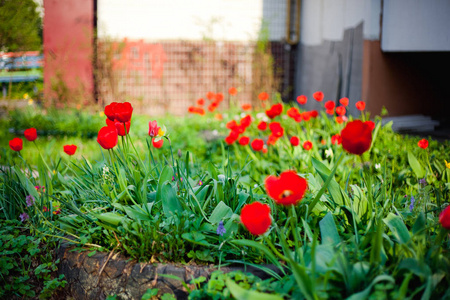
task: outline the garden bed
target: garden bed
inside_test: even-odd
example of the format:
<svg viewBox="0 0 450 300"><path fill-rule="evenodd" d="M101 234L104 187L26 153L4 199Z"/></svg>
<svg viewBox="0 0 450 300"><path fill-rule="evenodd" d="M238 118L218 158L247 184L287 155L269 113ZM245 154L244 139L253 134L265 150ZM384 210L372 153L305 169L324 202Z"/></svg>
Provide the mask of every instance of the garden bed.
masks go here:
<svg viewBox="0 0 450 300"><path fill-rule="evenodd" d="M105 299L109 295L117 295L119 299L140 299L148 289L158 289L159 296L166 293L172 294L178 299L187 299L188 292L182 283L189 283L192 279L202 277L209 279L212 272L219 269L214 265L197 265L166 263L140 263L116 253L97 252L90 256L91 251L78 251L71 245L63 242L57 252L57 257L60 261L58 271L59 275L63 274L68 283L66 293L75 299ZM219 268L223 272L240 271L250 273L263 279L269 278L268 274L260 269L250 266L227 266ZM277 272L278 269L270 265L263 266ZM175 279L174 276L179 278L182 280Z"/></svg>

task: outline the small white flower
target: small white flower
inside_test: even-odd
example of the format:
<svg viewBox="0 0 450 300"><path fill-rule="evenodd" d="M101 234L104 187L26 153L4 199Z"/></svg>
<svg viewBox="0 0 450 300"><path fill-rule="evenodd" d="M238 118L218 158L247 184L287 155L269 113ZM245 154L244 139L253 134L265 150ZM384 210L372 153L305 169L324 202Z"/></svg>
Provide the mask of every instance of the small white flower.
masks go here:
<svg viewBox="0 0 450 300"><path fill-rule="evenodd" d="M215 137L216 136L218 135L218 130L213 130L212 133Z"/></svg>
<svg viewBox="0 0 450 300"><path fill-rule="evenodd" d="M376 165L375 163L375 169L377 169L377 170L381 168L381 164L377 163Z"/></svg>
<svg viewBox="0 0 450 300"><path fill-rule="evenodd" d="M254 184L254 188L257 188L258 186L258 184Z"/></svg>
<svg viewBox="0 0 450 300"><path fill-rule="evenodd" d="M239 115L235 115L233 118L236 120L240 120L240 116Z"/></svg>
<svg viewBox="0 0 450 300"><path fill-rule="evenodd" d="M282 119L288 119L288 116L286 115L282 115Z"/></svg>
<svg viewBox="0 0 450 300"><path fill-rule="evenodd" d="M243 118L247 115L245 113L241 113L240 116L242 118Z"/></svg>
<svg viewBox="0 0 450 300"><path fill-rule="evenodd" d="M331 148L327 149L325 151L326 158L331 157L333 156L333 152Z"/></svg>
<svg viewBox="0 0 450 300"><path fill-rule="evenodd" d="M259 113L257 113L256 117L259 119L261 119L265 117L266 116L265 113L261 112Z"/></svg>

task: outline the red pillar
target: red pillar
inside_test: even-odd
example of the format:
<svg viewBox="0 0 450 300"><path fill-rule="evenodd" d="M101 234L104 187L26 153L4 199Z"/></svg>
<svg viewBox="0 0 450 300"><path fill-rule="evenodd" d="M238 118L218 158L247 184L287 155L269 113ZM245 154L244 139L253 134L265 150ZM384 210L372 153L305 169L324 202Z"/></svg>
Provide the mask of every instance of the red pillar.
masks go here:
<svg viewBox="0 0 450 300"><path fill-rule="evenodd" d="M45 98L57 100L59 104L84 104L92 100L94 87L93 72L93 51L94 27L94 0L44 0L44 26L43 31L45 66L44 67L44 90Z"/></svg>

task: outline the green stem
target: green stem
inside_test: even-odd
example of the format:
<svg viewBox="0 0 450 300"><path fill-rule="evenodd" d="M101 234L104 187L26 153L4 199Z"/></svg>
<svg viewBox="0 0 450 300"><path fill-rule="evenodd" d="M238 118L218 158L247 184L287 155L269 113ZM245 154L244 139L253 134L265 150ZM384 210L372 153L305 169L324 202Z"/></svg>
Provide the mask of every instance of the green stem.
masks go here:
<svg viewBox="0 0 450 300"><path fill-rule="evenodd" d="M366 184L367 191L368 195L368 199L369 211L368 209L369 214L369 218L373 216L372 215L374 210L374 204L372 190L371 177L367 167L365 167L365 162L362 156L363 155L359 155L362 165L363 172L364 176L363 177Z"/></svg>
<svg viewBox="0 0 450 300"><path fill-rule="evenodd" d="M268 237L264 237L264 239L268 245L269 247L274 253L277 256L282 260L286 262L288 262L288 258L279 252L275 247Z"/></svg>
<svg viewBox="0 0 450 300"><path fill-rule="evenodd" d="M298 247L300 247L300 242L299 244L300 237L299 239L296 223L296 214L294 205L290 205L289 212L289 219L292 233L294 238L295 246L294 245L295 253L294 260L297 261L298 252L297 251Z"/></svg>

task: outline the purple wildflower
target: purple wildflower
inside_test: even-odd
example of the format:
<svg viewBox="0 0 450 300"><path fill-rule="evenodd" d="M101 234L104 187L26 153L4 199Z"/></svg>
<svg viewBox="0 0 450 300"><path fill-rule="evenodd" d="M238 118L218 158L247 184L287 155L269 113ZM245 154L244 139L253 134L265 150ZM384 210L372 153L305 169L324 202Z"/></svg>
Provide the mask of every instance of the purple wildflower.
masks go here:
<svg viewBox="0 0 450 300"><path fill-rule="evenodd" d="M20 216L19 214L19 218L21 219L21 222L25 222L24 221L29 219L29 215L28 214L24 212L24 214L23 212Z"/></svg>
<svg viewBox="0 0 450 300"><path fill-rule="evenodd" d="M27 195L29 196L26 196L26 201L27 207L31 207L35 202L35 198L31 195Z"/></svg>
<svg viewBox="0 0 450 300"><path fill-rule="evenodd" d="M223 221L220 221L217 228L217 231L216 231L218 235L223 236L226 232L226 230L223 224Z"/></svg>
<svg viewBox="0 0 450 300"><path fill-rule="evenodd" d="M412 195L411 198L411 202L409 208L411 213L413 211L415 202L415 199Z"/></svg>
<svg viewBox="0 0 450 300"><path fill-rule="evenodd" d="M419 178L419 184L422 186L426 186L427 184L427 182L425 178L421 178L420 180Z"/></svg>

